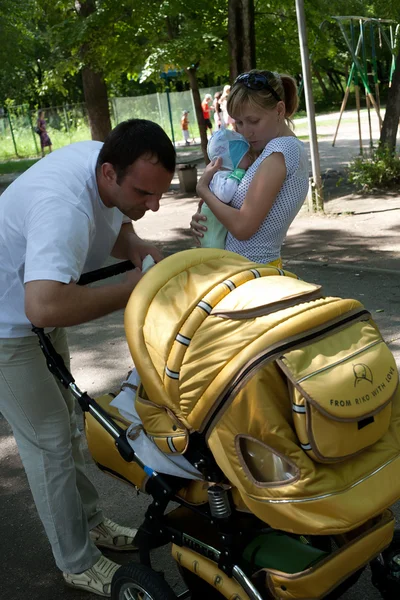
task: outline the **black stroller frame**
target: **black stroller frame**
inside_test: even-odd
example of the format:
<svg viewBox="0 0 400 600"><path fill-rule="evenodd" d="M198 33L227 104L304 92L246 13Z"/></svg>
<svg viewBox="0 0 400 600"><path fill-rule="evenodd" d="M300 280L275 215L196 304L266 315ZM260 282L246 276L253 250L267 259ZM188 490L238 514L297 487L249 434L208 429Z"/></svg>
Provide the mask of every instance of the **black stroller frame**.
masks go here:
<svg viewBox="0 0 400 600"><path fill-rule="evenodd" d="M120 567L114 576L111 594L112 600L146 599L151 600L170 600L182 598L217 600L224 596L217 589L217 580L213 587L190 571L180 568L183 578L189 589L177 596L159 573L152 568L150 551L170 543L192 550L217 564L219 569L237 583L250 600L266 600L272 597L265 588L265 577L257 579L253 575L259 568L254 565L244 567L240 557L245 547L255 536L273 530L255 516L238 513L230 500L229 486L206 445L203 436L197 433L191 434L189 447L184 456L203 474L205 480L211 482L208 492L209 502L195 507L176 494L186 485L187 480L159 473L144 464L135 453L126 437L126 433L88 393L80 390L62 358L56 351L44 330L33 325L32 330L37 336L49 370L79 403L83 413L90 413L111 436L122 458L128 462L136 462L148 476L144 491L152 498L135 538L135 542L139 552L140 564L132 563ZM371 563L373 584L379 589L383 598L389 600L400 594L400 532L396 531L392 546ZM77 284L85 285L123 273L135 267L129 260L82 275ZM339 597L357 581L363 569L359 569L324 599L333 600ZM330 537L318 536L317 546L324 550L330 545ZM178 503L178 507L167 513L170 502ZM136 596L132 593L137 592L143 595Z"/></svg>

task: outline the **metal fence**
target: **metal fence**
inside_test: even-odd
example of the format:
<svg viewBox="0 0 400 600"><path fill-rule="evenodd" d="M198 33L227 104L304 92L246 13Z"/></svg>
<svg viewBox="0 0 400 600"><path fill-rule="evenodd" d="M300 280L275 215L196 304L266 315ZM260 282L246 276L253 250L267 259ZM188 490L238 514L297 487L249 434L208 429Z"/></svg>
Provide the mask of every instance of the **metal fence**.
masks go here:
<svg viewBox="0 0 400 600"><path fill-rule="evenodd" d="M183 110L189 110L189 128L191 137L198 137L199 133L191 91L184 92L160 93L135 97L115 98L110 99L110 113L113 126L124 120L132 118L143 118L151 120L159 124L174 142L182 141L182 135L180 121ZM0 160L34 157L40 154L40 138L35 132L37 117L37 112L30 110L27 105L9 107L6 113L0 114ZM46 122L47 130L51 140L53 149L59 148L74 142L91 139L87 112L85 104L66 105L42 108ZM207 92L213 96L215 92L220 91L221 87L212 87L199 90L202 99Z"/></svg>

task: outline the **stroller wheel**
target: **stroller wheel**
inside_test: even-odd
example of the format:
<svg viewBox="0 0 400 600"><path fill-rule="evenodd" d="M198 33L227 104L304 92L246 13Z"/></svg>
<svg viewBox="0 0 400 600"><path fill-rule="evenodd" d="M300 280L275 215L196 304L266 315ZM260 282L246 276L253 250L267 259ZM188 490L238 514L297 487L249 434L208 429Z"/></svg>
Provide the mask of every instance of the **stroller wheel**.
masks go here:
<svg viewBox="0 0 400 600"><path fill-rule="evenodd" d="M370 563L372 574L372 583L379 591L383 600L392 600L400 595L400 530L396 529L394 534L392 542L388 548L376 559Z"/></svg>
<svg viewBox="0 0 400 600"><path fill-rule="evenodd" d="M157 572L146 566L135 563L130 563L120 567L116 572L112 580L111 595L111 600L176 600L176 596L170 587Z"/></svg>

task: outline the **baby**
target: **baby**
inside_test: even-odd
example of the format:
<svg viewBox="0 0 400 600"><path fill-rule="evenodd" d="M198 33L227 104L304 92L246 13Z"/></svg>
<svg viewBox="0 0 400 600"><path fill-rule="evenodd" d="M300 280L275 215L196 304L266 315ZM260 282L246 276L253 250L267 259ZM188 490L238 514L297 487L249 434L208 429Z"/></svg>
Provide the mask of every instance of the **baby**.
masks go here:
<svg viewBox="0 0 400 600"><path fill-rule="evenodd" d="M207 147L207 151L210 161L222 157L222 165L220 170L216 172L211 181L209 187L211 192L220 200L226 204L230 203L246 171L253 161L249 153L250 145L242 135L232 130L221 128L210 139ZM201 213L207 217L207 228L201 241L201 247L218 248L224 249L227 232L226 228L221 224L204 202L201 208Z"/></svg>

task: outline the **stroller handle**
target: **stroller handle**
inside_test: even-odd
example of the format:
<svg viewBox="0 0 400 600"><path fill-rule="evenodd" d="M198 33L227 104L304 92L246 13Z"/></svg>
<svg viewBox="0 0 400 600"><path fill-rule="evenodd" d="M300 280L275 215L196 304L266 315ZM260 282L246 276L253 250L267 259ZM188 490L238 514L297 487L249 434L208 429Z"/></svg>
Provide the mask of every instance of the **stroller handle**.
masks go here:
<svg viewBox="0 0 400 600"><path fill-rule="evenodd" d="M135 265L129 260L127 260L105 267L92 271L82 274L78 281L77 280L77 285L85 285L124 273L135 268Z"/></svg>

